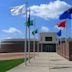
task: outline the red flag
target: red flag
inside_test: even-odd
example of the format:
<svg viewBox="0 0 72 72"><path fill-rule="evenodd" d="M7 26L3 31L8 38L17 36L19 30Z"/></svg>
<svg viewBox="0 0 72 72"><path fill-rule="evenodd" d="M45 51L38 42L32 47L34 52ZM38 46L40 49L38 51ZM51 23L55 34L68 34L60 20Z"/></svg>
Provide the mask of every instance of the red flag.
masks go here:
<svg viewBox="0 0 72 72"><path fill-rule="evenodd" d="M65 28L66 26L66 20L62 21L61 22L57 24L57 27Z"/></svg>

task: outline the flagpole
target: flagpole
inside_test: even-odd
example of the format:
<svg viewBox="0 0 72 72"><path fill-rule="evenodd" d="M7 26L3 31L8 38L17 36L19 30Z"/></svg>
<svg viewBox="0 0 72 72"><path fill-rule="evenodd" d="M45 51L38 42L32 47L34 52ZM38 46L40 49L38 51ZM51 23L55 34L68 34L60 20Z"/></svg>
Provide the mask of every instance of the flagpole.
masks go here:
<svg viewBox="0 0 72 72"><path fill-rule="evenodd" d="M28 40L28 53L29 53L29 63L30 63L30 26L28 27L28 30L29 30L29 40ZM30 16L30 9L29 9L29 16ZM30 25L30 22L29 22L29 25ZM30 20L29 21L30 21Z"/></svg>
<svg viewBox="0 0 72 72"><path fill-rule="evenodd" d="M34 60L35 58L35 32L34 34ZM34 30L35 28L35 21L34 23Z"/></svg>
<svg viewBox="0 0 72 72"><path fill-rule="evenodd" d="M28 43L28 47L29 59L29 64L30 62L30 27L28 27L29 33L29 38Z"/></svg>
<svg viewBox="0 0 72 72"><path fill-rule="evenodd" d="M67 23L66 25L66 29L65 27L66 33L66 37L65 42L65 46L62 47L68 47L67 46ZM65 57L66 55L66 48L65 49Z"/></svg>
<svg viewBox="0 0 72 72"><path fill-rule="evenodd" d="M39 42L37 42L37 47L38 57L39 55Z"/></svg>
<svg viewBox="0 0 72 72"><path fill-rule="evenodd" d="M25 54L24 52L25 60L25 67L27 65L26 61L27 59L27 55L26 57L27 53L27 26L26 24L25 35L25 46L24 50ZM25 8L26 6L26 23L27 21L27 1L26 4Z"/></svg>
<svg viewBox="0 0 72 72"><path fill-rule="evenodd" d="M39 50L39 44L37 42L37 50L36 48L38 54ZM34 25L35 23L34 28L35 29L36 28L35 24L36 26L36 20L34 20ZM36 39L35 34L36 36L36 32L34 35L34 39ZM38 28L38 27L37 26L37 28Z"/></svg>
<svg viewBox="0 0 72 72"><path fill-rule="evenodd" d="M34 36L34 60L35 58L35 34Z"/></svg>
<svg viewBox="0 0 72 72"><path fill-rule="evenodd" d="M37 47L38 57L39 55L39 42L37 42ZM39 37L38 36L38 38L39 38Z"/></svg>
<svg viewBox="0 0 72 72"><path fill-rule="evenodd" d="M71 15L71 39L72 37L72 13Z"/></svg>
<svg viewBox="0 0 72 72"><path fill-rule="evenodd" d="M37 52L38 52L38 56L39 56L39 41L37 45ZM39 38L39 32L38 32L38 38ZM39 29L39 26L36 27ZM39 31L39 30L38 30Z"/></svg>

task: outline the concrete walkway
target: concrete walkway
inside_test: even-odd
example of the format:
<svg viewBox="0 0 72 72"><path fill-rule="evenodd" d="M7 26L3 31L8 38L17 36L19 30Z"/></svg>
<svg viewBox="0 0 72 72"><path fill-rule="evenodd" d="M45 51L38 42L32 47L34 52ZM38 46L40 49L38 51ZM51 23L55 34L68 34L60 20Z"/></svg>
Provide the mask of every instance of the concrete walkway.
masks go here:
<svg viewBox="0 0 72 72"><path fill-rule="evenodd" d="M26 67L24 64L24 63L6 72L72 72L72 62L67 60L60 56L56 53L39 53L39 56L37 55L34 60L34 58L31 59L31 63L29 64L28 62Z"/></svg>

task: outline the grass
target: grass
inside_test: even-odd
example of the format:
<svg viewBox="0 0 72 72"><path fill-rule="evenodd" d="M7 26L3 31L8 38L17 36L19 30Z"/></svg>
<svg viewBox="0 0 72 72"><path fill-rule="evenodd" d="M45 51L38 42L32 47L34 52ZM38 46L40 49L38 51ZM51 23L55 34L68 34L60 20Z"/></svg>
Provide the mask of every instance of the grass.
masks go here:
<svg viewBox="0 0 72 72"><path fill-rule="evenodd" d="M24 61L23 57L22 59L18 59L8 60L1 60L0 63L0 72L6 72L6 71L15 67L24 62ZM28 59L27 58L27 60L28 60Z"/></svg>

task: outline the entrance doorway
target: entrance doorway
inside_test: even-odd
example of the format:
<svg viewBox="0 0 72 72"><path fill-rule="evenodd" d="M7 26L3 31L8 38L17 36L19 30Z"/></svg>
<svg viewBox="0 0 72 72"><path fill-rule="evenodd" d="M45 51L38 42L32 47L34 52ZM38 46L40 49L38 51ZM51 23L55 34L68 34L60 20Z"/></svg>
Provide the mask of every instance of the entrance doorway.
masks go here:
<svg viewBox="0 0 72 72"><path fill-rule="evenodd" d="M43 52L56 52L56 44L43 44Z"/></svg>

